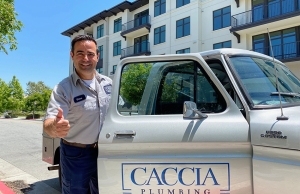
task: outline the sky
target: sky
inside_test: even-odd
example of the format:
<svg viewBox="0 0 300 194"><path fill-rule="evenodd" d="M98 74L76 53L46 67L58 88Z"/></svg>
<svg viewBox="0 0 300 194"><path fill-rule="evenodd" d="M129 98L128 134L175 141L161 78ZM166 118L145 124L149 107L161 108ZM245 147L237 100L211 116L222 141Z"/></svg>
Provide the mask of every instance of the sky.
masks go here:
<svg viewBox="0 0 300 194"><path fill-rule="evenodd" d="M8 56L0 50L0 78L8 84L15 75L19 81L24 91L26 90L26 85L29 81L34 82L43 81L48 87L52 88L64 78L69 75L69 63L70 57L69 53L70 43L70 38L61 34L62 32L105 10L107 10L124 1L124 0L43 0L15 0L15 10L18 14L17 19L21 21L24 25L21 31L15 34L18 43L17 50L10 51L8 48Z"/></svg>

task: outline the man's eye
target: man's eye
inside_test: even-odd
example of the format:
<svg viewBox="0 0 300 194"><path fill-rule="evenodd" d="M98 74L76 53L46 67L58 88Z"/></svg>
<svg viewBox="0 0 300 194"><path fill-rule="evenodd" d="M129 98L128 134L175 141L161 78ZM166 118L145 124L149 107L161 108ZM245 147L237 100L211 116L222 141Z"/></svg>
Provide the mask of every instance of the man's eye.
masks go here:
<svg viewBox="0 0 300 194"><path fill-rule="evenodd" d="M96 55L94 53L90 53L89 52L88 56L92 57Z"/></svg>

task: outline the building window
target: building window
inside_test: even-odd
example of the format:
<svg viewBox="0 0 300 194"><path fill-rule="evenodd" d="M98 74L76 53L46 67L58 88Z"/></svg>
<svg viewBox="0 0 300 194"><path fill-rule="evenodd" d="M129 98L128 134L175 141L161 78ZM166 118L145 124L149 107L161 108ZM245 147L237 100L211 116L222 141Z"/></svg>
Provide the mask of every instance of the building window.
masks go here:
<svg viewBox="0 0 300 194"><path fill-rule="evenodd" d="M189 17L176 21L176 38L180 38L185 36L190 35L190 17Z"/></svg>
<svg viewBox="0 0 300 194"><path fill-rule="evenodd" d="M113 68L113 73L114 75L117 67L117 66L118 65L114 65Z"/></svg>
<svg viewBox="0 0 300 194"><path fill-rule="evenodd" d="M231 48L231 40L229 41L222 42L214 44L213 45L213 49L227 48Z"/></svg>
<svg viewBox="0 0 300 194"><path fill-rule="evenodd" d="M265 49L266 45L265 47L266 38L264 34L260 34L262 35L253 36L253 51L258 52L263 54L267 54L265 52Z"/></svg>
<svg viewBox="0 0 300 194"><path fill-rule="evenodd" d="M190 48L184 48L186 49L177 50L176 53L177 54L191 53L190 52Z"/></svg>
<svg viewBox="0 0 300 194"><path fill-rule="evenodd" d="M154 29L154 45L159 44L165 42L165 25Z"/></svg>
<svg viewBox="0 0 300 194"><path fill-rule="evenodd" d="M114 43L113 44L113 56L121 55L121 41L119 41Z"/></svg>
<svg viewBox="0 0 300 194"><path fill-rule="evenodd" d="M231 7L230 6L214 11L213 14L213 30L216 30L230 26L231 22Z"/></svg>
<svg viewBox="0 0 300 194"><path fill-rule="evenodd" d="M122 18L117 18L119 19L114 20L114 33L118 32L122 30Z"/></svg>
<svg viewBox="0 0 300 194"><path fill-rule="evenodd" d="M159 1L155 1L154 4L154 17L158 16L165 13L166 11L166 0L157 0Z"/></svg>
<svg viewBox="0 0 300 194"><path fill-rule="evenodd" d="M100 69L96 69L98 73L101 73L99 74L103 73L103 68L98 68Z"/></svg>
<svg viewBox="0 0 300 194"><path fill-rule="evenodd" d="M270 40L272 45L272 51L269 43L267 40L268 35L266 34L257 35L252 37L253 45L253 50L267 55L272 56L272 52L273 49L274 58L281 60L282 59L294 58L300 56L299 51L297 47L299 48L299 40L297 43L297 30L294 26L294 28L291 28L273 32L270 32Z"/></svg>
<svg viewBox="0 0 300 194"><path fill-rule="evenodd" d="M103 24L97 27L97 38L100 38L104 36L104 24Z"/></svg>
<svg viewBox="0 0 300 194"><path fill-rule="evenodd" d="M100 57L98 58L103 59L103 45L102 45L98 47L98 49L100 56Z"/></svg>
<svg viewBox="0 0 300 194"><path fill-rule="evenodd" d="M141 25L146 24L150 22L149 19L149 10L147 10L149 9L145 10L141 12L134 15L134 27L137 27Z"/></svg>
<svg viewBox="0 0 300 194"><path fill-rule="evenodd" d="M178 8L185 5L190 3L190 0L176 0L176 8Z"/></svg>

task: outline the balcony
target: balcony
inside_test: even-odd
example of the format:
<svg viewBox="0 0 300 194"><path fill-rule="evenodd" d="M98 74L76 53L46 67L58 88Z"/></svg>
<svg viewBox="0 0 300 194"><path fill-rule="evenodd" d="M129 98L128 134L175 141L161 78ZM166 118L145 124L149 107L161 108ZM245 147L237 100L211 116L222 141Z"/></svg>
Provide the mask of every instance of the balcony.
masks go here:
<svg viewBox="0 0 300 194"><path fill-rule="evenodd" d="M274 55L274 59L275 58L283 62L287 62L298 61L300 60L300 41L296 41L298 42L285 43L287 44L273 45L272 47ZM272 52L270 47L266 47L262 48L257 48L252 50L254 51L271 56L272 58Z"/></svg>
<svg viewBox="0 0 300 194"><path fill-rule="evenodd" d="M268 24L268 28L274 28L279 26L292 25L300 21L300 0L280 0L276 1L272 1L266 5L259 5L252 8L254 9L238 14L231 16L231 27L230 32L243 32L246 28L248 33L254 33L258 31L267 30L267 26L264 24Z"/></svg>
<svg viewBox="0 0 300 194"><path fill-rule="evenodd" d="M151 55L150 48L150 43L146 41L143 41L143 42L135 44L133 46L122 49L121 54L121 59L125 58L126 57L134 56L147 55Z"/></svg>
<svg viewBox="0 0 300 194"><path fill-rule="evenodd" d="M125 38L126 41L126 37L136 37L142 34L149 33L150 31L151 26L150 21L150 15L148 15L144 17L137 18L122 25L122 27L121 36Z"/></svg>

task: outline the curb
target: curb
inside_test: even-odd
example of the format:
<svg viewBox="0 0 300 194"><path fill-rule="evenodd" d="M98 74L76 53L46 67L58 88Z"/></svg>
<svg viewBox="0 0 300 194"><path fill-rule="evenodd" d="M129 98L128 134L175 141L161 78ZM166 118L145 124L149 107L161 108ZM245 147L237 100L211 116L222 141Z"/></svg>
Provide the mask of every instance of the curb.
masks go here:
<svg viewBox="0 0 300 194"><path fill-rule="evenodd" d="M16 194L14 192L3 183L0 181L0 194Z"/></svg>

